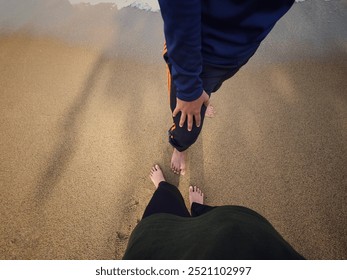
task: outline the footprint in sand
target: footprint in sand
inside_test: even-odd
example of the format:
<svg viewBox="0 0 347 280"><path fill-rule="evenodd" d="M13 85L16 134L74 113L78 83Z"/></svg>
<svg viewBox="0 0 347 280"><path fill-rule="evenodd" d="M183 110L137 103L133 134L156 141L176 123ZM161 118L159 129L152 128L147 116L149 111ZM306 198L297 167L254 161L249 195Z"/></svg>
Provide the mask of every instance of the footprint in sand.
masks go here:
<svg viewBox="0 0 347 280"><path fill-rule="evenodd" d="M117 237L118 240L121 241L127 240L129 237L129 235L125 233L117 231L116 233Z"/></svg>

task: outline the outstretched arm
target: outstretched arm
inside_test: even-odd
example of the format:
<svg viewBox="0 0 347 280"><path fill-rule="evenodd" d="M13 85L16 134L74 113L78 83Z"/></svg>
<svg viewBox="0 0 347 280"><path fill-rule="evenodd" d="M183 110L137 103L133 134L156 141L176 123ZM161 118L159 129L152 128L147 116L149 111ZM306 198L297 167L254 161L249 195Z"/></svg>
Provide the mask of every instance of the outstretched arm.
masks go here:
<svg viewBox="0 0 347 280"><path fill-rule="evenodd" d="M201 0L159 0L162 15L164 22L164 30L169 59L169 63L172 65L171 72L174 84L177 90L177 104L172 116L175 116L181 111L180 127L182 126L187 118L188 122L188 130L192 130L193 118L195 118L196 125L200 127L200 112L203 102L206 106L210 97L203 91L202 82L199 76L202 69L201 42Z"/></svg>

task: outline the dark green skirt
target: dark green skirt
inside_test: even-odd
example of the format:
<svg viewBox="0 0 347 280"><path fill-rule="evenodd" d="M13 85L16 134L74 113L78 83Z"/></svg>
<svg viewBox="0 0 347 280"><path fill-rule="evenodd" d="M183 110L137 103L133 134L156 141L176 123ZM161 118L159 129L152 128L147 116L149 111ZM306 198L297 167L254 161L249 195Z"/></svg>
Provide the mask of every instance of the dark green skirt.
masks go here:
<svg viewBox="0 0 347 280"><path fill-rule="evenodd" d="M190 260L211 259L244 260L273 259L303 259L303 257L290 246L266 219L254 211L244 207L236 206L220 206L203 215L196 217L186 218L168 214L155 214L144 219L137 225L130 237L126 251L123 259L148 260L153 259L160 260L173 259Z"/></svg>

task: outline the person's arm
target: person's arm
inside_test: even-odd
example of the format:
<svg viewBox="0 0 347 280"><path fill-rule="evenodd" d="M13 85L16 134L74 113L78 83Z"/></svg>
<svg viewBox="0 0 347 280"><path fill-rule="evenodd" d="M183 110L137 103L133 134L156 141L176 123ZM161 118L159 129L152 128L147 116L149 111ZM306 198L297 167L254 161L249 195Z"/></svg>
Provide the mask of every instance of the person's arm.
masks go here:
<svg viewBox="0 0 347 280"><path fill-rule="evenodd" d="M199 76L202 69L201 42L201 0L159 0L159 2L164 23L164 30L169 59L169 63L172 65L171 72L174 84L177 90L177 104L172 116L175 116L181 111L180 125L182 127L187 117L188 121L188 130L191 130L193 123L193 116L195 119L196 125L200 127L200 111L203 103L207 104L209 97L203 90L202 86L202 82Z"/></svg>

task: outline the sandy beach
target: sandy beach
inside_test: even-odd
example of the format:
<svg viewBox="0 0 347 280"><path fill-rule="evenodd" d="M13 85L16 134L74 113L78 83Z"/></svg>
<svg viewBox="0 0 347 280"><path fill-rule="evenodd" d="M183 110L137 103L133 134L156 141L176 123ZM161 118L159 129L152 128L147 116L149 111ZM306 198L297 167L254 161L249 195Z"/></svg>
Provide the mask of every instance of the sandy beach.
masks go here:
<svg viewBox="0 0 347 280"><path fill-rule="evenodd" d="M297 3L275 28L254 57L211 98L217 113L216 118L206 119L201 137L188 153L188 173L184 176L174 175L169 168L172 150L167 141L167 131L171 124L171 114L168 103L165 66L161 56L163 41L161 14L130 8L118 10L110 5L70 5L68 1L40 0L21 5L1 3L1 13L8 15L0 23L0 226L0 259L121 259L131 232L138 222L154 190L148 175L152 164L159 163L168 181L177 185L188 203L188 185L193 184L201 186L207 196L206 203L213 205L242 205L257 211L269 220L288 242L307 259L347 259L347 34L340 25L346 26L346 5L341 1ZM312 12L320 16L313 19Z"/></svg>

